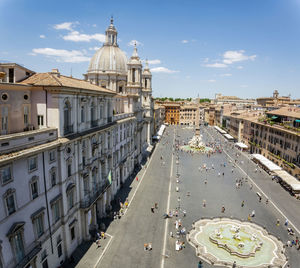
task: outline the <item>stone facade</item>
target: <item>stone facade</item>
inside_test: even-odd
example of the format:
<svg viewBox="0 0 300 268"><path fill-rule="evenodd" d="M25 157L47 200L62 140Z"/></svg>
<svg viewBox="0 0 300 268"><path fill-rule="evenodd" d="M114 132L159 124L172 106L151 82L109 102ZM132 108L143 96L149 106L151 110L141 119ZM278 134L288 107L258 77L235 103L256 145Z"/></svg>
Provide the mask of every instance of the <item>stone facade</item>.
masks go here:
<svg viewBox="0 0 300 268"><path fill-rule="evenodd" d="M152 76L146 64L144 72L135 47L133 55L125 67L126 71L125 76L119 75L108 69L100 75L97 70L89 71L86 76L86 81L61 75L56 68L48 73L37 73L17 84L0 83L0 95L9 95L0 100L0 114L2 123L0 141L1 145L0 154L0 196L2 200L0 204L0 267L46 267L56 267L73 253L75 249L82 241L90 239L93 231L101 226L101 220L111 210L111 202L119 189L147 153L154 130L152 91ZM113 31L107 29L107 40ZM116 44L115 38L112 45Z"/></svg>

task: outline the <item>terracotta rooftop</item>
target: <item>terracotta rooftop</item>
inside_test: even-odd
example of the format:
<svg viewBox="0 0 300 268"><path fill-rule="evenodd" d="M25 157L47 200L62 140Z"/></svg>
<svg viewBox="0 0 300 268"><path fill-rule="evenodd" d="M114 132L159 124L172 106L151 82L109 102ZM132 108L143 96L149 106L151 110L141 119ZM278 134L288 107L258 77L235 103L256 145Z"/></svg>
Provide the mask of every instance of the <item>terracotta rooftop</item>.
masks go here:
<svg viewBox="0 0 300 268"><path fill-rule="evenodd" d="M291 117L300 118L300 108L296 107L282 107L282 108L275 110L267 112L268 115L275 115Z"/></svg>
<svg viewBox="0 0 300 268"><path fill-rule="evenodd" d="M22 84L38 86L58 87L62 87L75 88L82 89L93 90L105 93L117 94L113 91L96 85L90 83L90 82L83 80L62 75L60 75L58 71L57 72L39 73L37 73L19 83Z"/></svg>

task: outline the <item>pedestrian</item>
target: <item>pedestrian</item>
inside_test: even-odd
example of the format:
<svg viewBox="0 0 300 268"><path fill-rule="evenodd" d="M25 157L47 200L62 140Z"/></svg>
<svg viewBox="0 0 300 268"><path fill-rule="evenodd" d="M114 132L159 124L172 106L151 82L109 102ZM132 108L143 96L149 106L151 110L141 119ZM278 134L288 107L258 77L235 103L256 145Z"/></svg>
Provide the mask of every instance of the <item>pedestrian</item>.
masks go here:
<svg viewBox="0 0 300 268"><path fill-rule="evenodd" d="M288 226L288 219L286 219L284 225L287 226Z"/></svg>
<svg viewBox="0 0 300 268"><path fill-rule="evenodd" d="M155 203L155 209L158 209L158 203Z"/></svg>
<svg viewBox="0 0 300 268"><path fill-rule="evenodd" d="M151 212L154 213L154 207L151 207Z"/></svg>
<svg viewBox="0 0 300 268"><path fill-rule="evenodd" d="M203 207L206 207L206 200L204 198L203 203Z"/></svg>
<svg viewBox="0 0 300 268"><path fill-rule="evenodd" d="M248 214L248 221L252 222L251 221L251 216L252 215Z"/></svg>
<svg viewBox="0 0 300 268"><path fill-rule="evenodd" d="M232 267L235 268L236 268L236 261L234 261Z"/></svg>
<svg viewBox="0 0 300 268"><path fill-rule="evenodd" d="M203 268L202 261L199 261L198 266L198 268Z"/></svg>
<svg viewBox="0 0 300 268"><path fill-rule="evenodd" d="M136 177L136 181L138 182L138 177Z"/></svg>
<svg viewBox="0 0 300 268"><path fill-rule="evenodd" d="M244 202L245 204L244 199L241 204L241 207L244 207Z"/></svg>
<svg viewBox="0 0 300 268"><path fill-rule="evenodd" d="M251 214L251 217L255 217L255 210L253 210Z"/></svg>
<svg viewBox="0 0 300 268"><path fill-rule="evenodd" d="M224 213L225 211L225 207L226 206L222 205L221 212Z"/></svg>
<svg viewBox="0 0 300 268"><path fill-rule="evenodd" d="M276 226L279 226L280 225L280 221L281 220L277 219L276 224Z"/></svg>

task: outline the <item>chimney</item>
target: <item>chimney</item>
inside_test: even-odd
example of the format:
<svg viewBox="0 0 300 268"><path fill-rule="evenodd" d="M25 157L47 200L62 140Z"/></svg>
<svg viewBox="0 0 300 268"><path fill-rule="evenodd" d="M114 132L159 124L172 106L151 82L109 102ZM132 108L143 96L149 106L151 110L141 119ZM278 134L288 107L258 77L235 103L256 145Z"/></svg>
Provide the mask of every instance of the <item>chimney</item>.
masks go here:
<svg viewBox="0 0 300 268"><path fill-rule="evenodd" d="M53 74L57 76L58 77L60 77L60 74L58 69L57 68L53 68L51 72L51 74Z"/></svg>

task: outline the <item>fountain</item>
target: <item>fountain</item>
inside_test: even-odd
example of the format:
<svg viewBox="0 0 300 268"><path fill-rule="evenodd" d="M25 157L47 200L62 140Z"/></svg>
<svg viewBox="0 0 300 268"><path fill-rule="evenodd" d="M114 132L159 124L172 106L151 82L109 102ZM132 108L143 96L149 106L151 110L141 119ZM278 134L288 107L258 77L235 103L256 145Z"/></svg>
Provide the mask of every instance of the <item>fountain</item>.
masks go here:
<svg viewBox="0 0 300 268"><path fill-rule="evenodd" d="M195 134L192 138L188 143L188 145L186 145L180 146L181 149L185 151L199 152L204 153L208 153L206 152L212 151L212 148L205 146L205 144L202 140L202 136L200 133L200 128L196 128Z"/></svg>
<svg viewBox="0 0 300 268"><path fill-rule="evenodd" d="M284 251L285 251L283 243L273 236L268 233L265 229L258 225L253 223L240 221L235 219L223 218L215 218L211 219L203 219L194 223L194 227L187 236L187 240L195 247L197 256L212 264L219 266L232 267L234 262L240 266L247 268L260 267L284 267L287 261Z"/></svg>

